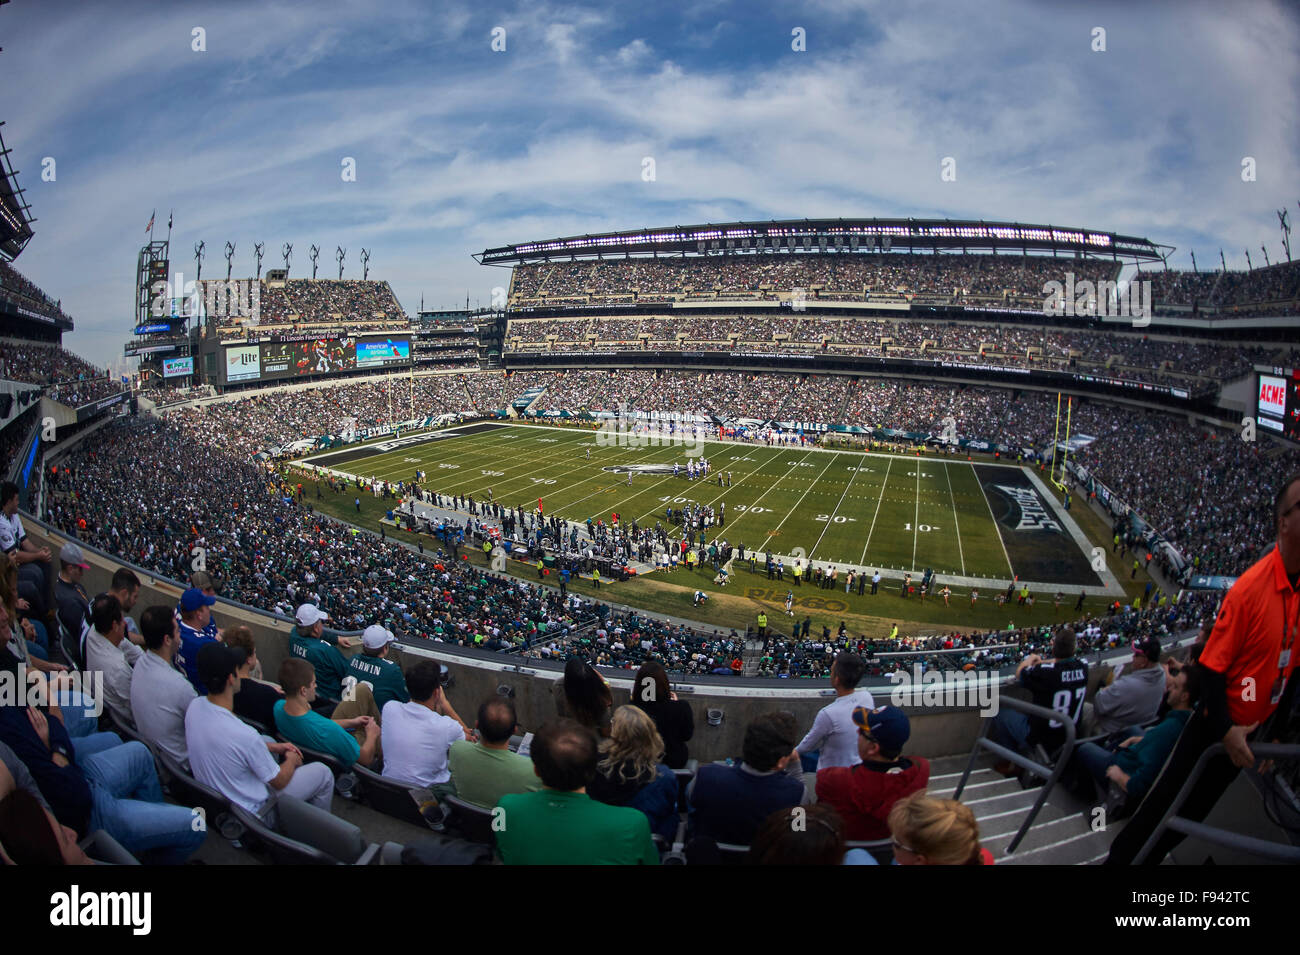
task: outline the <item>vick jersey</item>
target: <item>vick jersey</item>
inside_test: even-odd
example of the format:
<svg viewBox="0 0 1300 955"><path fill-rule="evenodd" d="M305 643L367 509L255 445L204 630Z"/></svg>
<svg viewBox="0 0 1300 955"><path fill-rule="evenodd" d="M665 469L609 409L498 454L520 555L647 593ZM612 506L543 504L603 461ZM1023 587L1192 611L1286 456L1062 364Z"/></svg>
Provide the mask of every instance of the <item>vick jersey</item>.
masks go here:
<svg viewBox="0 0 1300 955"><path fill-rule="evenodd" d="M1076 724L1081 714L1088 683L1088 666L1083 660L1049 660L1028 668L1021 672L1020 683L1032 691L1032 702L1036 705L1055 710ZM1042 743L1050 750L1063 745L1065 737L1064 723L1057 721L1048 721L1030 717L1030 740Z"/></svg>

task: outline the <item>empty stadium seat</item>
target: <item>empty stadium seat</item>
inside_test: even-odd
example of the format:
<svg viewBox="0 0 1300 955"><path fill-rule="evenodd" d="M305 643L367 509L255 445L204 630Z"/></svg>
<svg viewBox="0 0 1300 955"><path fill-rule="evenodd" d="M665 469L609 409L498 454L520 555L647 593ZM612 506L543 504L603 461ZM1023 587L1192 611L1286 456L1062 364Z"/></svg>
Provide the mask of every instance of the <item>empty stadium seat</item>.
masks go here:
<svg viewBox="0 0 1300 955"><path fill-rule="evenodd" d="M271 828L257 816L238 806L232 806L233 814L246 831L246 839L267 851L275 864L298 865L339 865L348 864L317 847L286 835ZM378 852L378 845L374 845L365 853L365 860L357 864L369 864ZM293 797L282 797L287 800Z"/></svg>

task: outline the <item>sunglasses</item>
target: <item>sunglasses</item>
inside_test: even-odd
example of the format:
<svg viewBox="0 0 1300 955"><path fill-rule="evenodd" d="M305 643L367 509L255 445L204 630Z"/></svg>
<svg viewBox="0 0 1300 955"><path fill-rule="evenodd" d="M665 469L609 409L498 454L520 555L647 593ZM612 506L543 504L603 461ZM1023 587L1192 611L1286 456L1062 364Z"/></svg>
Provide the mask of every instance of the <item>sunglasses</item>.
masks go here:
<svg viewBox="0 0 1300 955"><path fill-rule="evenodd" d="M893 848L896 852L900 850L912 854L916 854L915 850L904 845L895 839L891 841Z"/></svg>

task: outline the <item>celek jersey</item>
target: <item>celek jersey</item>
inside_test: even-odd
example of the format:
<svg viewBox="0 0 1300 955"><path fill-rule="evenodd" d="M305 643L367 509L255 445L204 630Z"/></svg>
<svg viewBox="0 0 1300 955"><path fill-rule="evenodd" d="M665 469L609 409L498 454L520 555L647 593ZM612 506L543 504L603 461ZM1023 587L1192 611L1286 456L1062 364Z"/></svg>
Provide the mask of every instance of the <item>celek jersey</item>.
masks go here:
<svg viewBox="0 0 1300 955"><path fill-rule="evenodd" d="M1062 661L1049 660L1022 671L1020 683L1032 691L1032 702L1036 705L1054 710L1076 725L1081 715L1088 682L1088 666L1083 660L1071 659ZM1063 722L1056 720L1049 721L1030 717L1031 741L1042 742L1049 750L1064 744L1065 731Z"/></svg>

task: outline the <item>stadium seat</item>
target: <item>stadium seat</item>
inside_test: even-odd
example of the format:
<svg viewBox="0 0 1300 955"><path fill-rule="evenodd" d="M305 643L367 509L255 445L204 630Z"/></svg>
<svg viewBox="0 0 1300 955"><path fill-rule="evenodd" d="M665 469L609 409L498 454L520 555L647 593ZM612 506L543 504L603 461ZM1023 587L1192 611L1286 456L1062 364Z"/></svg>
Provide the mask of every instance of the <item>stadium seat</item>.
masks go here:
<svg viewBox="0 0 1300 955"><path fill-rule="evenodd" d="M75 670L80 671L84 669L84 659L82 655L79 640L73 637L68 631L65 625L60 621L58 628L59 632L58 638L59 650L71 668Z"/></svg>
<svg viewBox="0 0 1300 955"><path fill-rule="evenodd" d="M688 812L689 806L687 800L687 790L698 770L699 762L694 758L688 758L685 767L673 770L678 782L678 812Z"/></svg>
<svg viewBox="0 0 1300 955"><path fill-rule="evenodd" d="M289 865L341 865L345 863L319 848L289 837L269 827L258 817L239 806L232 806L233 814L246 831L246 841L268 852L274 864Z"/></svg>
<svg viewBox="0 0 1300 955"><path fill-rule="evenodd" d="M448 811L448 824L469 840L490 845L495 845L495 832L492 826L494 818L493 811L473 804L454 796L447 796L443 801Z"/></svg>
<svg viewBox="0 0 1300 955"><path fill-rule="evenodd" d="M308 802L282 794L276 801L275 812L279 832L290 838L314 847L346 864L371 865L378 856L380 847L373 843L367 845L358 827Z"/></svg>
<svg viewBox="0 0 1300 955"><path fill-rule="evenodd" d="M237 847L245 829L243 822L232 812L236 807L222 794L200 782L163 751L156 751L154 760L163 767L165 777L162 781L169 797L177 803L202 809L210 827L214 825L221 835Z"/></svg>
<svg viewBox="0 0 1300 955"><path fill-rule="evenodd" d="M417 803L418 794L422 792L421 788L386 778L378 773L357 765L353 770L358 780L363 800L377 811L420 827L439 831L444 813L435 800L432 806ZM427 808L435 817L432 821L423 814Z"/></svg>

